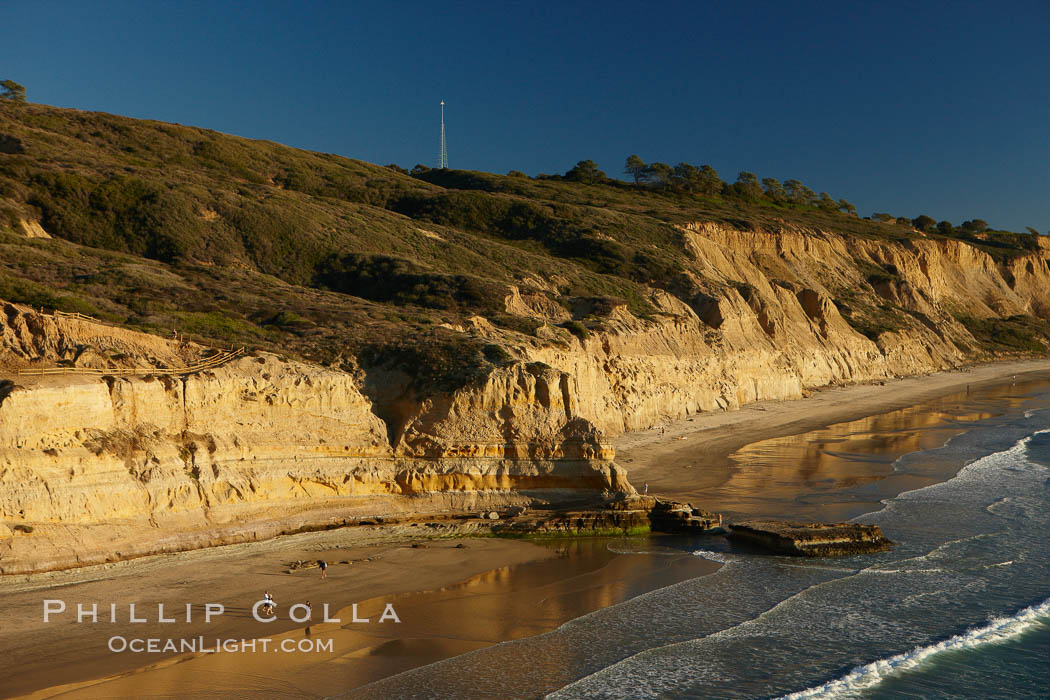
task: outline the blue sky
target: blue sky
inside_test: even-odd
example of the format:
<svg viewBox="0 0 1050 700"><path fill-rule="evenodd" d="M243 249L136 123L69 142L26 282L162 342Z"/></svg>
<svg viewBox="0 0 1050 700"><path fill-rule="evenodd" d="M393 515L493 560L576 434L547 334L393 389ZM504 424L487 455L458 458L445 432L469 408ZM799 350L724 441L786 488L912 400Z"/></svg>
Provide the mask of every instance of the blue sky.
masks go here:
<svg viewBox="0 0 1050 700"><path fill-rule="evenodd" d="M961 221L979 216L1002 228L1050 230L1050 2L745 2L228 2L0 0L0 76L23 83L34 102L190 124L380 163L437 164L439 101L445 99L450 167L491 171L564 172L580 159L592 158L611 175L620 176L626 156L636 153L647 161L709 163L731 181L741 169L784 180L797 177L815 190L850 199L864 215L877 211Z"/></svg>

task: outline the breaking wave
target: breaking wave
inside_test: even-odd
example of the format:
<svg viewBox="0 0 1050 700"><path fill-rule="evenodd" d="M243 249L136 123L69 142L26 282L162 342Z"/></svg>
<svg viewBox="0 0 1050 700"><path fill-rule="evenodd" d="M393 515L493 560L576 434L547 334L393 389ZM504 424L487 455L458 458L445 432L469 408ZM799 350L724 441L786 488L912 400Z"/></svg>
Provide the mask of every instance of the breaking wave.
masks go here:
<svg viewBox="0 0 1050 700"><path fill-rule="evenodd" d="M1050 598L1040 603L1024 609L1012 616L994 619L984 626L931 645L916 648L910 651L856 668L843 677L812 688L782 696L779 700L800 700L806 698L846 698L876 686L888 678L918 668L935 656L949 652L1005 642L1022 634L1038 624L1042 624L1050 614Z"/></svg>
<svg viewBox="0 0 1050 700"><path fill-rule="evenodd" d="M702 558L719 563L727 564L735 560L732 557L722 552L706 550L697 550L693 552L693 554Z"/></svg>

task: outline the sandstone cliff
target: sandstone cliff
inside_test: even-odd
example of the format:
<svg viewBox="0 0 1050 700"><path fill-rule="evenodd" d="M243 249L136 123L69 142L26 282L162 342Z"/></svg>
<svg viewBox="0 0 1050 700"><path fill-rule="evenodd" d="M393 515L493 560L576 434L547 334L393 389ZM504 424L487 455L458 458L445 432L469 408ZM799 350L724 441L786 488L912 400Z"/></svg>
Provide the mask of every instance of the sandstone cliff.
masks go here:
<svg viewBox="0 0 1050 700"><path fill-rule="evenodd" d="M680 228L692 264L670 291L649 290L658 315L641 320L621 305L601 314L568 311L544 296L544 279L510 293L506 310L544 322L533 338L477 320L459 330L505 347L511 357L479 380L449 391L412 392L394 370L346 364L331 369L258 353L209 371L181 376L94 377L17 375L13 369L41 365L179 367L199 357L202 349L100 324L51 317L8 303L0 320L0 570L5 573L47 569L248 539L390 513L483 509L535 500L562 502L633 490L603 438L703 411L730 410L754 400L799 398L808 388L939 370L990 355L960 319L1045 318L1050 314L1050 275L1047 247L1002 262L964 242L949 240L884 241L792 229L743 231L723 225L700 223ZM591 320L590 332L573 334L560 326L573 316Z"/></svg>
<svg viewBox="0 0 1050 700"><path fill-rule="evenodd" d="M564 331L551 337L559 342L520 346L521 356L542 361L572 377L580 413L609 435L640 429L702 411L729 410L757 400L801 398L806 388L933 372L992 356L956 317L998 318L1020 316L1042 319L1050 317L1050 246L1001 264L961 241L937 240L897 243L850 238L814 230L742 231L722 225L698 224L683 227L683 236L696 264L682 284L691 286L688 304L663 291L652 290L652 302L663 312L653 320L636 319L620 307L601 322L605 329L582 340ZM857 330L871 323L866 317L888 319L865 335ZM871 268L894 271L872 279ZM498 331L486 331L491 338L502 337ZM851 324L839 307L852 314Z"/></svg>
<svg viewBox="0 0 1050 700"><path fill-rule="evenodd" d="M538 499L561 502L632 490L593 425L573 413L574 394L562 372L516 364L493 373L482 386L426 400L407 409L406 420L393 435L358 386L360 376L263 355L243 358L213 370L185 376L98 377L16 375L0 384L0 564L4 573L63 567L264 537L293 530L406 511L479 510ZM9 305L4 337L18 337L20 353L40 339L25 330L33 327L62 347L63 335L38 314ZM151 336L140 337L142 344L165 343ZM104 334L103 325L75 322Z"/></svg>

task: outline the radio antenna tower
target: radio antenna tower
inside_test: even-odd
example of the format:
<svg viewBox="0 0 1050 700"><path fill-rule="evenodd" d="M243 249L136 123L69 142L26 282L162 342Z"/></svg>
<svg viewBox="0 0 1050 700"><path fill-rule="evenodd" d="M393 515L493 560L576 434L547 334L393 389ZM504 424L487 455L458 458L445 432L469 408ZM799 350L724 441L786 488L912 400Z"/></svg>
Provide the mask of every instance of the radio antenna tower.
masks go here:
<svg viewBox="0 0 1050 700"><path fill-rule="evenodd" d="M439 166L440 169L447 169L448 167L444 117L444 102L442 99L441 104L441 122L440 137Z"/></svg>

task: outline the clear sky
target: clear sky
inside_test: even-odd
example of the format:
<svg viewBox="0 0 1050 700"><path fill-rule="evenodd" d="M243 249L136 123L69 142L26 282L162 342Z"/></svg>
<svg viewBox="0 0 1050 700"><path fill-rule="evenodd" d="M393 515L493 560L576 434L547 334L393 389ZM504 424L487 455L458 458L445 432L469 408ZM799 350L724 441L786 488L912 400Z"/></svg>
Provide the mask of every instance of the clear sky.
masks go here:
<svg viewBox="0 0 1050 700"><path fill-rule="evenodd" d="M30 101L189 124L382 163L437 165L439 101L446 100L449 164L457 169L562 173L581 159L593 159L611 175L621 177L625 157L635 152L647 161L710 163L729 181L742 169L784 180L797 177L815 190L850 199L864 216L874 211L961 221L976 217L1009 229L1050 228L1050 2L616 2L488 2L274 1L231 2L0 0L0 76L26 85Z"/></svg>

